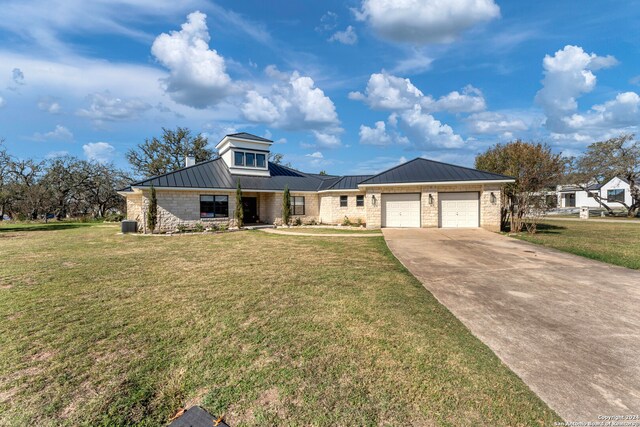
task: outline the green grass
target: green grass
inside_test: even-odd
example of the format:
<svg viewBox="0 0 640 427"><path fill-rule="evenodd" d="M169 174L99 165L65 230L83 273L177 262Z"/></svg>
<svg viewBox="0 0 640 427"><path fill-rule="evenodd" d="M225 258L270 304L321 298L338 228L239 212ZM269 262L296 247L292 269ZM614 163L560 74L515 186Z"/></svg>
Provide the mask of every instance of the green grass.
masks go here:
<svg viewBox="0 0 640 427"><path fill-rule="evenodd" d="M348 228L332 228L298 227L294 227L288 228L284 227L280 227L276 229L283 232L301 233L316 234L381 234L381 230L377 229Z"/></svg>
<svg viewBox="0 0 640 427"><path fill-rule="evenodd" d="M554 221L545 219L539 226L539 231L533 235L523 234L516 236L520 239L601 261L633 269L640 269L640 225L633 224L597 222L575 221Z"/></svg>
<svg viewBox="0 0 640 427"><path fill-rule="evenodd" d="M31 226L0 231L0 425L16 426L93 425L163 425L180 406L199 404L218 416L224 413L231 426L254 425L391 425L506 426L551 425L558 417L404 269L386 247L383 238L345 239L326 237L293 238L256 231L173 237L143 237L117 234L118 226L102 224L61 229L54 225Z"/></svg>

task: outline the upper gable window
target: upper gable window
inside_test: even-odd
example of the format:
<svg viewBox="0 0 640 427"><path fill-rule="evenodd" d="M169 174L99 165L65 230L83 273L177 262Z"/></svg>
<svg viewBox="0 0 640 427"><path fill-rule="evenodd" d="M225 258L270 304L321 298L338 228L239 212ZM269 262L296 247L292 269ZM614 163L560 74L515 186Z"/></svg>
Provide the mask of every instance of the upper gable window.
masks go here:
<svg viewBox="0 0 640 427"><path fill-rule="evenodd" d="M250 167L255 167L255 155L256 154L247 152L246 154L245 152L245 166Z"/></svg>
<svg viewBox="0 0 640 427"><path fill-rule="evenodd" d="M262 168L264 168L266 165L266 156L263 154L256 154L256 166Z"/></svg>
<svg viewBox="0 0 640 427"><path fill-rule="evenodd" d="M234 154L234 165L239 166L244 166L244 152L236 151Z"/></svg>

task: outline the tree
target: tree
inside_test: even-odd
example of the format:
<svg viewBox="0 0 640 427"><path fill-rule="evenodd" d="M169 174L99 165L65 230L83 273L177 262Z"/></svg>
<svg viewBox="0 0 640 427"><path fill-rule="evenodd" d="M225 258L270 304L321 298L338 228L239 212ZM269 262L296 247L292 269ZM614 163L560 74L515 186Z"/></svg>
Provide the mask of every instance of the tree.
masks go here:
<svg viewBox="0 0 640 427"><path fill-rule="evenodd" d="M536 219L546 207L544 190L555 186L562 177L566 167L567 160L559 154L552 154L550 146L518 140L505 144L497 144L475 158L475 167L478 169L514 177L516 182L505 185L502 192L501 223L504 230L509 223L511 232L520 232L525 224L530 232L535 232ZM529 223L524 223L528 215Z"/></svg>
<svg viewBox="0 0 640 427"><path fill-rule="evenodd" d="M269 162L277 165L281 165L287 167L292 167L291 163L290 162L284 163L284 154L280 153L276 153L270 152L268 156L268 160Z"/></svg>
<svg viewBox="0 0 640 427"><path fill-rule="evenodd" d="M162 128L163 132L161 139L154 137L150 140L146 138L144 143L138 145L136 149L129 150L126 155L136 174L143 176L154 176L166 173L184 167L186 156L194 156L197 163L213 159L216 155L215 151L207 148L208 140L202 135L193 136L188 128L177 127L175 131L170 129Z"/></svg>
<svg viewBox="0 0 640 427"><path fill-rule="evenodd" d="M238 229L239 228L243 227L244 223L244 213L242 197L242 193L240 181L238 179L237 183L236 196L236 203L234 215Z"/></svg>
<svg viewBox="0 0 640 427"><path fill-rule="evenodd" d="M288 186L285 186L283 194L282 211L282 221L283 225L289 225L291 204L290 193Z"/></svg>
<svg viewBox="0 0 640 427"><path fill-rule="evenodd" d="M328 175L326 171L325 170L321 170L319 173L319 175L324 176Z"/></svg>
<svg viewBox="0 0 640 427"><path fill-rule="evenodd" d="M155 187L152 185L150 189L150 197L149 204L147 212L147 226L151 233L155 231L157 220L157 199Z"/></svg>
<svg viewBox="0 0 640 427"><path fill-rule="evenodd" d="M629 217L636 216L640 207L640 142L634 140L634 134L624 134L604 141L596 142L588 146L586 151L579 158L572 159L570 176L576 183L581 188L602 205L611 214L615 213L608 204L609 200L605 197L602 197L599 191L590 191L589 187L593 184L603 184L616 176L625 179L629 184L632 201L629 205L624 202L620 202L625 208Z"/></svg>
<svg viewBox="0 0 640 427"><path fill-rule="evenodd" d="M7 190L9 166L11 161L11 157L4 146L4 139L0 137L0 220L1 222L4 218L9 198Z"/></svg>
<svg viewBox="0 0 640 427"><path fill-rule="evenodd" d="M25 160L11 160L8 167L9 181L7 188L9 203L9 208L12 218L23 218L31 220L36 220L42 214L46 214L50 207L48 203L50 199L47 195L47 190L41 181L45 167L45 162L38 162L31 159Z"/></svg>

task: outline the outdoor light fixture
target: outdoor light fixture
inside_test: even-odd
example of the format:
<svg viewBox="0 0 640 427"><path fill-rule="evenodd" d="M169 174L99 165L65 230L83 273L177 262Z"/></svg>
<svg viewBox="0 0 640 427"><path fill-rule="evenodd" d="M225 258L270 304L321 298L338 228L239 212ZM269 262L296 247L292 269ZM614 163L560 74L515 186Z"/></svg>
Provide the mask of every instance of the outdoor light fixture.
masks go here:
<svg viewBox="0 0 640 427"><path fill-rule="evenodd" d="M490 195L490 200L492 204L495 204L497 200L496 197L495 193L493 192L491 192Z"/></svg>
<svg viewBox="0 0 640 427"><path fill-rule="evenodd" d="M429 194L428 197L429 205L433 205L434 203L434 199L432 194Z"/></svg>
<svg viewBox="0 0 640 427"><path fill-rule="evenodd" d="M377 206L377 200L375 195L372 195L372 204L373 206Z"/></svg>

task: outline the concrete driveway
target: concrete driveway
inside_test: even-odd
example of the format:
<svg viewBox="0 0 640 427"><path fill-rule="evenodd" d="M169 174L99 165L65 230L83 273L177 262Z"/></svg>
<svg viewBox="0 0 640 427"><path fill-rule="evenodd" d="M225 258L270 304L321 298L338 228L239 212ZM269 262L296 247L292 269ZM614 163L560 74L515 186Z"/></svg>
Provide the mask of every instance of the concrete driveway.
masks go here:
<svg viewBox="0 0 640 427"><path fill-rule="evenodd" d="M598 421L598 416L640 414L640 272L613 266L523 242L480 229L458 230L434 229L383 229L389 247L398 259L452 312L534 391L567 422Z"/></svg>

